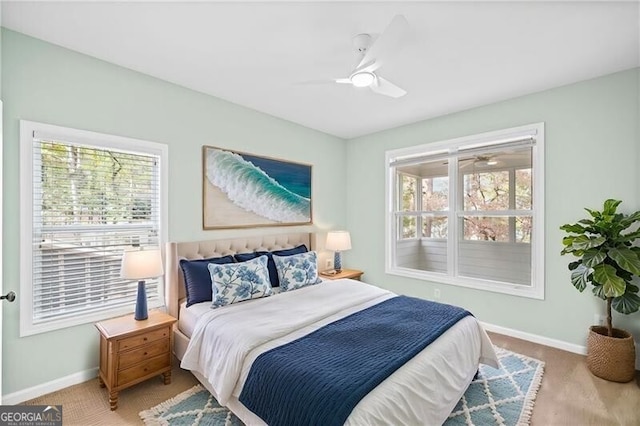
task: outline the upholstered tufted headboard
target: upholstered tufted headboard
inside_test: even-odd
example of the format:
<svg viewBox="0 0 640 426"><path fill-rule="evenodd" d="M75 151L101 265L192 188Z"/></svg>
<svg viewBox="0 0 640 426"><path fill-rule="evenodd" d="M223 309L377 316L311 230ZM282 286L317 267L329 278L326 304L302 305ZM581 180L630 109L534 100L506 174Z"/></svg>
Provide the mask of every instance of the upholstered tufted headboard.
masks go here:
<svg viewBox="0 0 640 426"><path fill-rule="evenodd" d="M194 242L169 242L166 246L166 253L165 296L168 313L178 319L180 301L186 297L183 275L180 269L179 262L182 258L190 260L224 256L231 254L259 251L270 251L295 247L303 243L311 250L315 248L312 233L289 233L285 234L247 237Z"/></svg>

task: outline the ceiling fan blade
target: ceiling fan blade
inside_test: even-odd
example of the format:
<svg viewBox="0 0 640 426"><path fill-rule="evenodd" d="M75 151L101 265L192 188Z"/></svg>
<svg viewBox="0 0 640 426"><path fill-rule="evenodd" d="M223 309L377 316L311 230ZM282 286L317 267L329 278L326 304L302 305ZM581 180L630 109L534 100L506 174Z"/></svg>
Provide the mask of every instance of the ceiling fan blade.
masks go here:
<svg viewBox="0 0 640 426"><path fill-rule="evenodd" d="M351 80L348 78L338 78L334 79L329 79L309 80L297 82L294 84L299 85L314 85L333 84L337 83L342 84L347 83L351 83Z"/></svg>
<svg viewBox="0 0 640 426"><path fill-rule="evenodd" d="M387 80L381 77L377 76L376 81L369 87L373 92L395 98L403 97L407 92L403 89L399 87Z"/></svg>
<svg viewBox="0 0 640 426"><path fill-rule="evenodd" d="M356 68L359 68L368 63L374 61L377 69L382 66L387 59L401 47L403 42L409 34L409 25L406 19L403 15L396 15L384 31L370 47Z"/></svg>
<svg viewBox="0 0 640 426"><path fill-rule="evenodd" d="M362 63L357 66L352 72L352 75L357 73L364 72L368 72L372 73L379 68L379 63L374 60L371 61L363 64Z"/></svg>

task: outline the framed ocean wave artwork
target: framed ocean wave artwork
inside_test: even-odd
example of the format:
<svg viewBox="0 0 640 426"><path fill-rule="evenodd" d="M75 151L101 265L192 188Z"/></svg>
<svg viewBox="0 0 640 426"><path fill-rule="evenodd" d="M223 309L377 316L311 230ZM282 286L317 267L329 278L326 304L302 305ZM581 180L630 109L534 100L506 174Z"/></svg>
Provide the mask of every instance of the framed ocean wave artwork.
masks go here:
<svg viewBox="0 0 640 426"><path fill-rule="evenodd" d="M265 157L209 146L203 146L203 226L205 230L215 229L294 225L312 224L312 203L311 192L312 166L304 164Z"/></svg>

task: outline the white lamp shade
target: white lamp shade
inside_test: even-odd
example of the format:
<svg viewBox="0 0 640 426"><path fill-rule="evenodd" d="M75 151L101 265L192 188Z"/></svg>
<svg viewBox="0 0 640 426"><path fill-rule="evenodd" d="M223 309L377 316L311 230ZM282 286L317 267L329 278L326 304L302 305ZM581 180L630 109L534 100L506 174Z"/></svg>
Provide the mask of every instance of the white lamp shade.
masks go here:
<svg viewBox="0 0 640 426"><path fill-rule="evenodd" d="M342 251L351 249L351 242L350 235L348 231L330 231L327 235L327 239L325 248L328 250L338 251Z"/></svg>
<svg viewBox="0 0 640 426"><path fill-rule="evenodd" d="M163 274L163 268L160 248L146 248L148 249L125 251L122 260L121 269L120 278L141 280L158 277Z"/></svg>

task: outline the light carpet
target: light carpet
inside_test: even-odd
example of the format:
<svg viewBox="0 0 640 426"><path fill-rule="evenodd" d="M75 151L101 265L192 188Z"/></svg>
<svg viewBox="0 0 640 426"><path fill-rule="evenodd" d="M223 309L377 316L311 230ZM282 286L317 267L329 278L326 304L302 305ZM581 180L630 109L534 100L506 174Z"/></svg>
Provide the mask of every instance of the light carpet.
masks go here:
<svg viewBox="0 0 640 426"><path fill-rule="evenodd" d="M513 426L528 425L536 396L542 378L544 366L543 362L520 354L496 347L500 365L499 369L481 365L477 376L472 382L445 423L445 426L463 425L492 426ZM220 405L207 390L200 385L196 386L150 409L138 413L147 426L189 426L204 425L227 426L242 426L242 422L226 408Z"/></svg>

